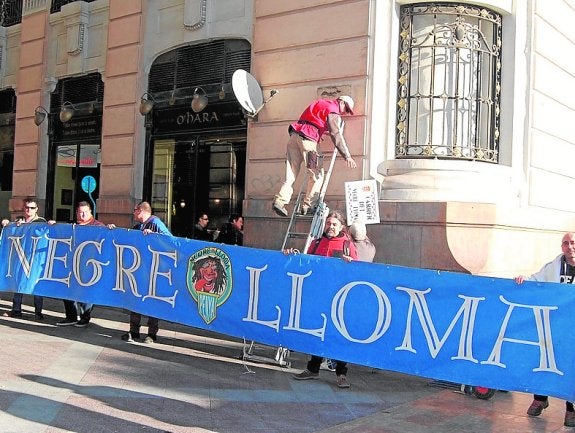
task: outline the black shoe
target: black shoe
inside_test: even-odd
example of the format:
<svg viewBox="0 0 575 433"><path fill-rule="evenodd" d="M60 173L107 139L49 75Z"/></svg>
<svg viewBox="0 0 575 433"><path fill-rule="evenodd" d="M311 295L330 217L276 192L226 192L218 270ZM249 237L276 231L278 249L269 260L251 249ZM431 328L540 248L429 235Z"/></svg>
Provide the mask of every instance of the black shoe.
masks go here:
<svg viewBox="0 0 575 433"><path fill-rule="evenodd" d="M40 312L36 312L35 314L35 318L38 320L44 320L44 315Z"/></svg>
<svg viewBox="0 0 575 433"><path fill-rule="evenodd" d="M84 328L88 326L90 321L90 319L81 319L76 323L74 325L75 327Z"/></svg>
<svg viewBox="0 0 575 433"><path fill-rule="evenodd" d="M149 344L155 343L157 340L157 339L156 335L147 335L143 341L144 343Z"/></svg>
<svg viewBox="0 0 575 433"><path fill-rule="evenodd" d="M288 212L283 204L280 203L276 201L273 204L272 209L280 216L286 217L288 216Z"/></svg>
<svg viewBox="0 0 575 433"><path fill-rule="evenodd" d="M22 314L21 311L15 311L14 310L7 312L3 313L3 317L21 318L22 318Z"/></svg>
<svg viewBox="0 0 575 433"><path fill-rule="evenodd" d="M121 338L122 340L128 342L134 342L139 340L140 339L140 335L138 334L133 334L129 332L126 333L121 336Z"/></svg>
<svg viewBox="0 0 575 433"><path fill-rule="evenodd" d="M58 326L70 326L75 325L78 321L75 319L71 319L67 318L55 324Z"/></svg>

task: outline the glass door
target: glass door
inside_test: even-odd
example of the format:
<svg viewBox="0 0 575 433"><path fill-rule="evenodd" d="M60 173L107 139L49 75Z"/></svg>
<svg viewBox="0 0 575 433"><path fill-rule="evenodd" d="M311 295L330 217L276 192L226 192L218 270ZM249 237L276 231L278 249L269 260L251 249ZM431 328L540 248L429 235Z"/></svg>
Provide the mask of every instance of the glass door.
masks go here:
<svg viewBox="0 0 575 433"><path fill-rule="evenodd" d="M174 235L184 237L193 237L194 227L198 217L206 212L210 218L208 229L214 230L226 221L231 213L240 213L244 192L246 140L233 140L211 139L199 136L188 137L184 138L154 140L154 153L152 171L151 199L154 213L164 220Z"/></svg>
<svg viewBox="0 0 575 433"><path fill-rule="evenodd" d="M100 144L64 144L56 146L54 178L54 190L52 199L54 219L61 222L74 222L74 210L78 202L86 201L92 205L94 215L98 214L96 204L99 192L100 152Z"/></svg>

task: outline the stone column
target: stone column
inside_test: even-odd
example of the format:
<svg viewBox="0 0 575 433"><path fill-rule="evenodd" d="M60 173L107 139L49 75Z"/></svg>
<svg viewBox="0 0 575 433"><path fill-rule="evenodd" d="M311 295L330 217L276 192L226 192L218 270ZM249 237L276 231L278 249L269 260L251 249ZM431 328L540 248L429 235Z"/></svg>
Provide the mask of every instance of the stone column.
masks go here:
<svg viewBox="0 0 575 433"><path fill-rule="evenodd" d="M145 2L141 0L110 1L106 62L104 77L105 84L102 135L102 153L100 177L101 182L98 203L99 219L105 222L112 222L121 227L131 227L132 223L133 205L142 197L142 176L139 168L143 167L145 140L144 118L139 114L138 108L139 100L144 88L142 68Z"/></svg>

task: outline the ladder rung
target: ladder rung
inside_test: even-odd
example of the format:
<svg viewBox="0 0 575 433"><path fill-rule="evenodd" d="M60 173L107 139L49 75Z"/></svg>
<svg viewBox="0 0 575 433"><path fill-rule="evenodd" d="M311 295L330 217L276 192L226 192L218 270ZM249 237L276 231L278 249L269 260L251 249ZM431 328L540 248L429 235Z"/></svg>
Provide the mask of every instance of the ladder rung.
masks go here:
<svg viewBox="0 0 575 433"><path fill-rule="evenodd" d="M288 232L288 237L293 238L305 238L310 234L306 232L290 232L289 234Z"/></svg>

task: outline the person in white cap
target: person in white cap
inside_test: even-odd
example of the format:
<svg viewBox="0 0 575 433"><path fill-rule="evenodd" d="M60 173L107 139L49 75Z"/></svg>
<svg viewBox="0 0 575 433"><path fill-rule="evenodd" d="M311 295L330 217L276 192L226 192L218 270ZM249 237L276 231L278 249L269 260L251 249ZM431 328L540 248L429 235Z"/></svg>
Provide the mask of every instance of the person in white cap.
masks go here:
<svg viewBox="0 0 575 433"><path fill-rule="evenodd" d="M354 244L356 248L359 261L373 262L374 258L376 254L376 248L367 235L367 230L365 224L359 221L355 221L350 225L349 229L349 233Z"/></svg>
<svg viewBox="0 0 575 433"><path fill-rule="evenodd" d="M343 134L344 123L341 116L353 114L354 101L350 96L342 95L335 99L320 99L315 101L306 108L297 122L292 123L289 128L290 137L287 145L286 164L286 173L285 180L280 189L279 193L275 195L272 208L279 216L289 216L285 206L289 203L293 194L293 184L301 169L301 165L305 162L309 174L306 194L299 210L300 214L307 214L309 210L316 206L319 199L319 193L323 182L324 172L323 167L319 167L317 163L318 155L318 144L325 133L329 134L336 148L345 159L347 167L356 169L356 163L351 155Z"/></svg>

